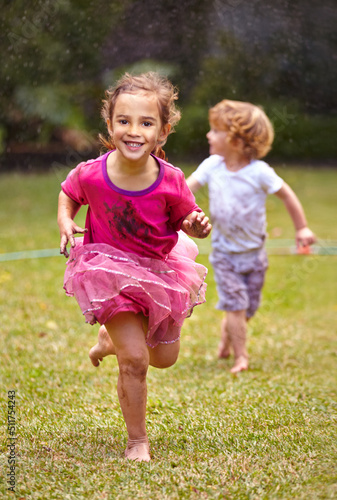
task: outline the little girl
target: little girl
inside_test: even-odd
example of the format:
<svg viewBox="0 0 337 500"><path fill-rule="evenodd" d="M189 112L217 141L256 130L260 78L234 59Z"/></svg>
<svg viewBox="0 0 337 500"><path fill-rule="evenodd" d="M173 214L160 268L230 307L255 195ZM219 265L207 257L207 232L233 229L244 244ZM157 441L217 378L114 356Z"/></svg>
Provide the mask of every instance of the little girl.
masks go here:
<svg viewBox="0 0 337 500"><path fill-rule="evenodd" d="M198 247L185 234L204 239L211 231L209 220L197 205L181 170L166 162L162 147L181 115L174 105L178 95L171 83L165 78L151 72L138 76L124 75L113 88L107 91L102 112L110 138L100 137L108 152L96 159L81 163L71 172L63 183L59 198L58 221L61 236L60 251L68 258L66 244L70 242L71 248L64 279L64 285L67 295L75 296L88 323L100 323L98 342L91 350L89 355L95 367L104 357L112 353L117 356L119 371L117 391L128 434L128 442L125 455L129 460L150 461L150 453L145 421L147 392L146 377L149 365L160 368L172 366L178 358L180 332L184 319L192 313L193 307L205 301L205 277L208 269L195 262ZM84 230L75 223L74 218L81 205L89 205ZM83 238L73 238L75 233L85 233Z"/></svg>

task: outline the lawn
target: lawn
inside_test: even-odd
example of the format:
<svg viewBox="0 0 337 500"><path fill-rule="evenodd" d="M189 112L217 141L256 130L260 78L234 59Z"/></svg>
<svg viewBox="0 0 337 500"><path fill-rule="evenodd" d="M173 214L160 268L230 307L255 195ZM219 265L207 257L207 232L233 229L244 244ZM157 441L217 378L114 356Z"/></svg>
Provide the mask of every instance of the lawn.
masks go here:
<svg viewBox="0 0 337 500"><path fill-rule="evenodd" d="M126 443L126 433L116 394L117 364L113 357L107 358L97 370L89 363L88 350L95 343L97 328L85 324L75 300L65 296L62 287L65 260L62 256L0 261L1 354L0 359L1 413L3 425L1 429L0 495L4 498L39 499L296 499L337 499L336 381L337 349L336 321L337 311L337 255L270 255L270 264L260 310L249 326L248 346L251 359L250 370L234 378L228 371L232 362L216 358L221 313L214 308L217 300L212 270L209 265L207 303L197 308L184 325L180 358L174 367L163 371L150 368L148 378L148 429L153 459L150 464L129 463L122 458ZM47 174L8 174L0 176L0 254L32 250L58 248L59 240L56 219L57 195L66 171L57 169ZM319 237L320 245L337 240L336 213L336 171L324 168L312 169L278 167L278 171L294 189L304 205L311 227ZM276 197L268 197L269 237L283 239L293 238L294 232L287 212ZM198 202L207 212L207 194L198 194ZM208 267L207 243L198 259ZM15 494L9 491L11 476L15 483ZM9 459L15 457L15 466L10 470ZM79 223L83 223L84 214L79 214Z"/></svg>

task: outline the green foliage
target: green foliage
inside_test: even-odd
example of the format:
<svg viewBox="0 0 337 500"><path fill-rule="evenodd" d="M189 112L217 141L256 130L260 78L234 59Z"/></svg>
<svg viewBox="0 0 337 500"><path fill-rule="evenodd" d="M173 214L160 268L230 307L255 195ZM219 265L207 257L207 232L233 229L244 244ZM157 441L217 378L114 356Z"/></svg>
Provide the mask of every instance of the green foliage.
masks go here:
<svg viewBox="0 0 337 500"><path fill-rule="evenodd" d="M251 360L251 370L233 378L228 371L233 360L216 360L221 312L214 309L217 299L212 269L209 269L207 303L198 307L184 325L180 356L175 366L167 370L149 369L147 421L153 459L150 464L127 463L123 456L126 443L126 432L116 393L118 369L114 357L106 358L98 370L92 367L87 354L96 339L97 328L86 325L74 299L66 297L62 288L65 259L60 257L2 262L0 266L0 312L2 320L0 366L2 423L8 420L8 391L15 390L16 448L16 495L7 491L8 452L8 425L0 426L0 491L3 498L60 499L195 499L261 500L335 498L337 493L336 461L337 457L336 436L337 401L336 394L336 256L272 256L259 312L249 324L248 346ZM58 247L59 240L56 218L57 193L68 170L59 170L45 175L2 175L0 186L1 252ZM279 168L280 173L300 196L311 226L320 237L336 240L334 171L326 169L297 169ZM269 197L268 216L270 232L277 227L286 238L293 233L288 215L276 197ZM207 255L200 255L199 261L208 266ZM83 223L84 214L80 212L78 222Z"/></svg>
<svg viewBox="0 0 337 500"><path fill-rule="evenodd" d="M242 40L228 33L221 32L215 40L218 51L209 57L205 58L197 81L185 110L185 116L174 145L180 153L188 151L196 151L196 156L200 156L200 144L205 144L205 126L201 125L203 119L207 119L209 108L224 99L229 99L252 102L263 107L273 123L275 131L275 139L270 157L297 160L318 160L321 158L336 159L336 148L334 138L337 132L337 119L335 114L328 112L320 114L313 110L320 107L325 108L325 100L321 96L319 101L312 95L305 100L301 98L302 87L297 88L294 75L285 76L285 72L278 66L280 54L287 53L285 42L275 35L267 47L263 46L260 39L247 46ZM292 72L297 74L305 71L302 65L308 60L301 57L292 66ZM286 79L292 80L293 91L289 92L289 81L286 85ZM330 110L334 105L330 99ZM292 52L292 58L297 56Z"/></svg>
<svg viewBox="0 0 337 500"><path fill-rule="evenodd" d="M336 147L334 138L337 133L337 116L332 115L314 114L305 113L299 107L298 103L282 101L274 102L266 101L264 108L266 112L273 124L275 132L275 137L270 157L288 160L295 159L302 161L318 160L323 157L333 160L336 156Z"/></svg>
<svg viewBox="0 0 337 500"><path fill-rule="evenodd" d="M15 101L24 113L28 120L36 120L40 123L39 138L40 142L49 142L51 138L53 131L56 126L63 126L78 129L76 128L85 129L86 122L83 111L79 106L72 102L72 100L69 87L52 85L46 85L42 87L34 87L19 86L14 90ZM21 140L28 137L32 130L27 130L21 134Z"/></svg>
<svg viewBox="0 0 337 500"><path fill-rule="evenodd" d="M5 145L6 131L5 127L1 126L0 127L0 155L4 152L5 148Z"/></svg>
<svg viewBox="0 0 337 500"><path fill-rule="evenodd" d="M275 70L273 60L261 51L258 44L253 44L248 47L240 40L233 35L227 32L221 32L215 41L217 48L217 52L204 59L198 81L193 90L192 99L199 103L207 105L209 107L226 98L235 100L250 101L264 95L263 89L265 90L266 85L265 78Z"/></svg>
<svg viewBox="0 0 337 500"><path fill-rule="evenodd" d="M267 99L265 103L254 101L257 105L262 106L273 124L275 135L272 149L265 161L295 160L302 162L319 161L322 157L334 161L336 157L336 147L335 138L337 134L337 116L308 114L300 111L297 104L292 102L271 102ZM208 113L209 108L202 104L192 104L182 108L182 118L176 129L177 134L169 137L166 149L169 155L171 154L179 161L183 158L188 161L200 161L208 156L209 152L206 134L209 130ZM235 98L227 95L226 97Z"/></svg>
<svg viewBox="0 0 337 500"><path fill-rule="evenodd" d="M163 76L165 76L169 78L173 78L177 71L177 69L174 65L167 62L163 62L152 59L143 59L135 63L121 66L110 72L107 72L104 76L104 83L107 88L110 85L122 76L126 72L133 74L138 74L145 73L151 71L156 72Z"/></svg>
<svg viewBox="0 0 337 500"><path fill-rule="evenodd" d="M107 35L120 18L127 3L98 1L94 2L59 0L55 2L47 1L39 1L28 4L21 0L14 2L6 2L2 12L0 48L6 56L6 63L0 67L0 83L2 90L0 100L1 118L6 127L8 139L24 141L35 135L33 140L37 140L41 123L51 126L61 123L65 126L90 127L90 100L101 66L100 48ZM78 94L78 85L82 85L82 92ZM96 15L102 11L105 15ZM82 101L84 87L84 100ZM95 103L95 115L97 111Z"/></svg>
<svg viewBox="0 0 337 500"><path fill-rule="evenodd" d="M208 143L205 136L209 129L208 118L208 111L207 107L199 105L192 104L182 108L182 119L176 127L176 133L168 137L168 145L164 150L172 154L181 161L182 157L190 161L189 156L193 158L202 158L208 156Z"/></svg>
<svg viewBox="0 0 337 500"><path fill-rule="evenodd" d="M3 149L12 142L47 142L51 140L55 126L83 129L95 136L103 127L100 118L100 107L105 88L111 85L125 70L140 71L157 70L168 75L179 88L183 118L178 133L172 140L172 150L184 158L208 154L204 136L207 129L207 109L218 101L228 98L257 103L269 110L278 130L273 151L275 157L287 159L334 159L336 155L335 143L337 102L336 97L337 69L331 62L336 51L335 29L337 14L335 2L328 0L323 4L312 2L309 9L305 0L278 2L222 2L218 0L190 0L178 3L172 0L140 2L133 0L106 2L102 1L68 0L26 2L6 0L2 10L0 48L5 60L0 67L0 114L3 131ZM284 127L284 107L288 116L295 115Z"/></svg>

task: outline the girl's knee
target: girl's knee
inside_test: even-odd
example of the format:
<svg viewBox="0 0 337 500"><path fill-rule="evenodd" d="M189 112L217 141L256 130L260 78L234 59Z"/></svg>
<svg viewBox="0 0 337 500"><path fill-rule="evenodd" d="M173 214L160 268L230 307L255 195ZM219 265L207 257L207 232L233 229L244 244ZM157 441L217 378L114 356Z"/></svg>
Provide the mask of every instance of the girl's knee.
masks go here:
<svg viewBox="0 0 337 500"><path fill-rule="evenodd" d="M150 362L151 366L158 368L168 368L174 365L178 358L180 346L180 342L178 341L172 344L161 344L154 348L150 350Z"/></svg>
<svg viewBox="0 0 337 500"><path fill-rule="evenodd" d="M171 359L165 358L156 358L152 360L151 361L150 365L156 368L162 368L160 369L168 368L174 365L177 360L177 356L174 358L169 358Z"/></svg>
<svg viewBox="0 0 337 500"><path fill-rule="evenodd" d="M119 369L120 375L140 379L145 379L147 374L149 363L149 358L148 353L136 352L138 353L129 353L119 354L118 359Z"/></svg>

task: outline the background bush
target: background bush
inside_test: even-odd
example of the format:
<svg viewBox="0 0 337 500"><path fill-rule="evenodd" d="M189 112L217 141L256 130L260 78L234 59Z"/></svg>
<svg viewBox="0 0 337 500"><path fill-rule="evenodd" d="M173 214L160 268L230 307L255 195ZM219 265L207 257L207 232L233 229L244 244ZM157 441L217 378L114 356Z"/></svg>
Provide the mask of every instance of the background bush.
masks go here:
<svg viewBox="0 0 337 500"><path fill-rule="evenodd" d="M335 1L302 0L277 2L257 0L253 2L210 0L188 0L179 3L173 0L124 1L80 0L37 1L28 4L22 0L4 2L0 24L1 30L0 47L4 62L0 67L0 83L2 91L0 97L0 150L6 155L22 150L28 151L34 149L56 151L54 146L65 149L60 129L84 131L94 138L106 128L99 117L104 90L124 71L138 72L152 69L167 74L180 91L179 104L184 114L176 136L169 140L167 152L196 161L208 153L206 138L208 108L225 98L249 101L264 107L274 123L276 134L274 147L270 155L285 160L310 160L335 159L336 155L337 67L333 62L337 55L335 28L337 21L337 5Z"/></svg>

